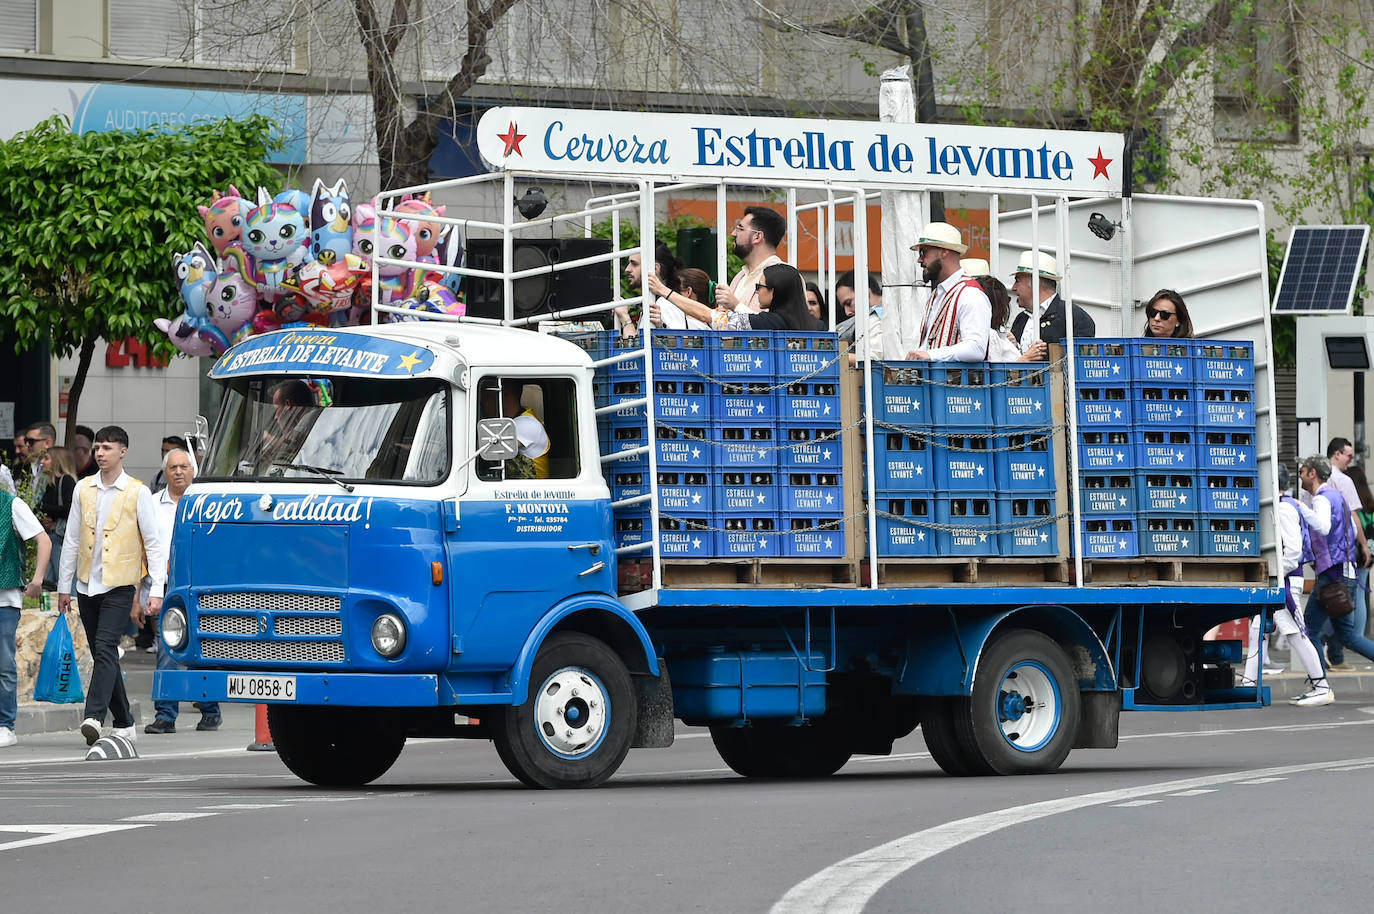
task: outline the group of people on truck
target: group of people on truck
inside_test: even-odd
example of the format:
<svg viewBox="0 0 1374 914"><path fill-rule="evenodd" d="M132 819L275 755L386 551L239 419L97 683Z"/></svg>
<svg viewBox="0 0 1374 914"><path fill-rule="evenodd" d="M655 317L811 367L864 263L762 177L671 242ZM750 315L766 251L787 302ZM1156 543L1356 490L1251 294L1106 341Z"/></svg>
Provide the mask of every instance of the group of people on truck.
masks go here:
<svg viewBox="0 0 1374 914"><path fill-rule="evenodd" d="M1046 360L1050 343L1063 343L1067 336L1068 307L1057 291L1062 278L1056 258L1042 251L1023 252L1014 271L1010 290L992 275L986 259L961 259L968 249L958 228L946 222L931 222L912 246L931 294L915 345L906 354L907 359L928 361L997 362ZM826 328L823 293L776 253L787 229L783 215L766 206L748 206L732 229L733 249L744 265L728 284L715 284L704 271L685 267L663 242L656 243L654 269L645 272L639 254L630 255L625 270L626 285L633 290L646 286L656 299L637 321L626 308L616 309L617 321L625 335L634 336L645 323L661 329L811 331ZM1147 303L1144 337L1192 338L1193 330L1184 299L1174 290L1162 289ZM835 328L843 340L852 343L856 335L856 277L852 270L835 280L835 299L849 316ZM882 358L882 285L870 274L867 334L872 357ZM1074 338L1095 337L1095 323L1084 308L1072 306ZM1014 296L1020 310L1013 320L1010 304ZM1039 320L1032 320L1038 304Z"/></svg>

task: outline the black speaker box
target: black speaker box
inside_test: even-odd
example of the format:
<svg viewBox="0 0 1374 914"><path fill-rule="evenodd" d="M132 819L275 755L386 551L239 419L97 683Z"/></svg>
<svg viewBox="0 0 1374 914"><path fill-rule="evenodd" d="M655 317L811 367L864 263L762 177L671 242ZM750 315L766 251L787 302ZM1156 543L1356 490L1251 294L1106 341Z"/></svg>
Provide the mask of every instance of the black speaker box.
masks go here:
<svg viewBox="0 0 1374 914"><path fill-rule="evenodd" d="M513 317L518 318L608 301L613 298L613 260L516 280L512 287ZM511 271L519 271L608 253L613 249L608 239L573 238L569 239L514 239ZM463 283L468 316L500 319L504 317L503 284L500 280L465 276ZM468 239L464 265L470 268L501 272L505 270L502 260L502 239ZM608 308L605 312L589 313L573 320L603 320L610 314Z"/></svg>

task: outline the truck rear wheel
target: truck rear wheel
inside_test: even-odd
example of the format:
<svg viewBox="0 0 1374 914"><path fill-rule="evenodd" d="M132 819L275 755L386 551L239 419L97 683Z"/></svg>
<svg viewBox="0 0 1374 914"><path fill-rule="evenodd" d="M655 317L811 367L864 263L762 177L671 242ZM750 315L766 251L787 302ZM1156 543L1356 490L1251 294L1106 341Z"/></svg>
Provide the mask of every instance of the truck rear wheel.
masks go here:
<svg viewBox="0 0 1374 914"><path fill-rule="evenodd" d="M1076 736L1080 714L1078 684L1064 651L1046 635L1028 630L1012 630L988 643L978 664L971 698L956 703L955 730L963 751L978 764L985 764L993 774L1045 773L1057 769L1070 752Z"/></svg>
<svg viewBox="0 0 1374 914"><path fill-rule="evenodd" d="M279 759L298 777L315 785L335 787L356 787L370 783L385 774L394 763L404 747L406 736L381 714L370 710L268 705L268 724Z"/></svg>
<svg viewBox="0 0 1374 914"><path fill-rule="evenodd" d="M631 677L619 656L600 640L576 632L553 634L542 644L533 666L528 697L523 705L502 709L492 736L500 758L511 774L530 787L550 789L595 787L610 778L626 758L636 726L637 707Z"/></svg>
<svg viewBox="0 0 1374 914"><path fill-rule="evenodd" d="M733 727L725 725L711 725L710 730L713 742L725 763L740 776L759 778L818 778L831 776L846 764L852 756L852 751L833 729L822 722L806 727L779 725L757 725L750 727Z"/></svg>

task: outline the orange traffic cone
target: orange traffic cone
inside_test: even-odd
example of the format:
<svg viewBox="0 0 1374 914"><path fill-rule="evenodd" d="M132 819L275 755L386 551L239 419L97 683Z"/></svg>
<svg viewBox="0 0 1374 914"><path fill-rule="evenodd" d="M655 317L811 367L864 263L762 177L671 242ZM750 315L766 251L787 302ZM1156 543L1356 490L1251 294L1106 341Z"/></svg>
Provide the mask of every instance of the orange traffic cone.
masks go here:
<svg viewBox="0 0 1374 914"><path fill-rule="evenodd" d="M254 742L247 747L247 751L264 751L275 752L275 747L271 735L268 723L267 705L258 703L255 707L255 733Z"/></svg>

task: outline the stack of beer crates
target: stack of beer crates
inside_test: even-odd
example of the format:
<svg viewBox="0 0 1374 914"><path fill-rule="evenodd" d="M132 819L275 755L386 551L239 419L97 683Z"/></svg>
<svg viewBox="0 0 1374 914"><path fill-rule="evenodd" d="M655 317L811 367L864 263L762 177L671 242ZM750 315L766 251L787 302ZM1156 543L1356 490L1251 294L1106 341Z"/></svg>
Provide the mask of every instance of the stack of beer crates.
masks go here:
<svg viewBox="0 0 1374 914"><path fill-rule="evenodd" d="M1076 412L1084 557L1089 558L1232 556L1257 556L1258 492L1256 470L1253 346L1248 343L1184 339L1100 338L1076 342Z"/></svg>

